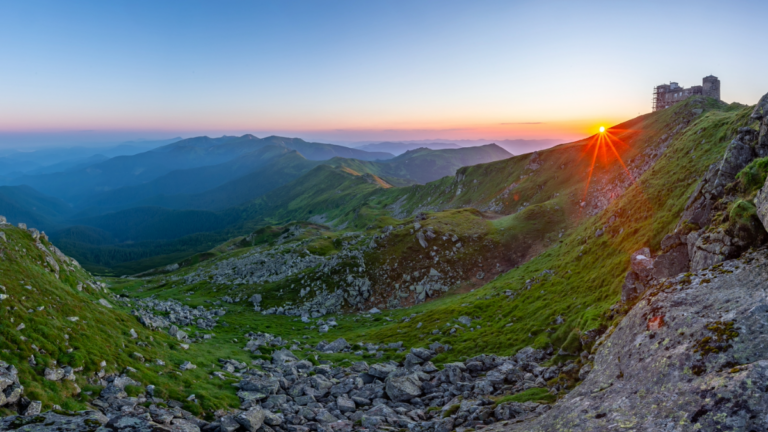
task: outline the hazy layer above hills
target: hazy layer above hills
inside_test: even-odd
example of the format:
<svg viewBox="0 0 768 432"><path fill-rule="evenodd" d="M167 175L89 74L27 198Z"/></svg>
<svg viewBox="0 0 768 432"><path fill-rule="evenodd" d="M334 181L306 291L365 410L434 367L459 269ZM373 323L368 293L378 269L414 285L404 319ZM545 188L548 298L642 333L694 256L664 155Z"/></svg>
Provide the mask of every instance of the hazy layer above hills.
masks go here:
<svg viewBox="0 0 768 432"><path fill-rule="evenodd" d="M104 159L118 156L133 155L181 140L181 137L167 140L156 140L132 141L110 146L94 147L63 147L45 148L28 151L22 151L15 149L0 149L0 175L14 177L24 174L39 174L63 171L82 165L83 168L89 164L97 163Z"/></svg>
<svg viewBox="0 0 768 432"><path fill-rule="evenodd" d="M473 147L490 144L496 144L512 154L520 154L529 153L548 148L564 142L562 139L536 139L532 140L520 139L486 140L482 139L476 140L455 140L437 139L435 140L420 140L352 143L353 147L363 150L374 151L383 151L398 155L410 150L414 150L418 148L426 148L435 150Z"/></svg>

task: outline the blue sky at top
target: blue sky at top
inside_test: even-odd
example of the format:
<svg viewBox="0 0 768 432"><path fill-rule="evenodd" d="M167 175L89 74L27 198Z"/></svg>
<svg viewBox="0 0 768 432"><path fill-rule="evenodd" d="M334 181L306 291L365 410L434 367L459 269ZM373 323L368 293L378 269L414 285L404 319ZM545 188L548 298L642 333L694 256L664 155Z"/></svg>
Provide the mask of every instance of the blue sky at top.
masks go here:
<svg viewBox="0 0 768 432"><path fill-rule="evenodd" d="M6 135L91 130L107 133L128 132L149 138L177 134L253 132L259 134L274 133L328 140L459 138L577 137L596 124L622 121L650 110L652 86L674 79L689 87L711 73L721 78L724 100L753 104L768 90L768 56L761 54L768 2L631 1L216 1L0 1L0 128Z"/></svg>

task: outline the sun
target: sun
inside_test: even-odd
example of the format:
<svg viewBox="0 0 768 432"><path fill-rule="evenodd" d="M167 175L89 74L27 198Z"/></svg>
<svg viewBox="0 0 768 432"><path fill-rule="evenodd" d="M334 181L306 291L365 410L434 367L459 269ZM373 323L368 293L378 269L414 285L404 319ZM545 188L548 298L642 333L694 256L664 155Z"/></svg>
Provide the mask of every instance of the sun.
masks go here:
<svg viewBox="0 0 768 432"><path fill-rule="evenodd" d="M599 128L599 132L602 133L606 132L605 131L605 127L603 126L602 126Z"/></svg>

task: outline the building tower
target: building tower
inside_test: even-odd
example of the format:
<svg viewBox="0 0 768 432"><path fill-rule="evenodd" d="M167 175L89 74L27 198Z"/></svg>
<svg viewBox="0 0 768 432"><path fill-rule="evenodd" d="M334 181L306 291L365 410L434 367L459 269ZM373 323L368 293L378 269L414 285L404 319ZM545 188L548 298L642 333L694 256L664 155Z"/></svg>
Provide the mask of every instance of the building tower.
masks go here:
<svg viewBox="0 0 768 432"><path fill-rule="evenodd" d="M709 97L716 98L714 99L720 100L720 80L716 77L711 75L703 78L703 95Z"/></svg>

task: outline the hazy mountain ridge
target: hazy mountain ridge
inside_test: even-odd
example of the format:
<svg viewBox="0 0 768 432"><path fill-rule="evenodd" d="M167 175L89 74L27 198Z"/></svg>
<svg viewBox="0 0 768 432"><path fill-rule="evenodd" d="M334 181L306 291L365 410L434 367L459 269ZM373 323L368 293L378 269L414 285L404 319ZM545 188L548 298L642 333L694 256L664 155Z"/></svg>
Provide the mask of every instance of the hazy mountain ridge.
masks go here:
<svg viewBox="0 0 768 432"><path fill-rule="evenodd" d="M496 144L512 154L523 154L545 149L566 142L566 140L558 139L501 139L497 140L475 139L453 140L455 139L438 139L428 140L413 140L374 142L362 142L349 144L356 148L363 149L377 149L395 154L400 154L406 151L421 148L427 148L435 150L453 148L461 148L474 147L491 144Z"/></svg>
<svg viewBox="0 0 768 432"><path fill-rule="evenodd" d="M309 160L323 160L338 156L351 156L370 160L391 158L392 155L384 153L371 153L330 144L308 143L299 139L292 139L273 136L261 139L249 134L239 137L224 136L219 138L201 137L189 138L131 156L118 156L77 171L46 174L34 176L23 175L9 181L10 184L26 184L44 193L76 203L95 194L151 181L172 171L196 168L222 163L236 158L269 145L279 145L299 151Z"/></svg>

